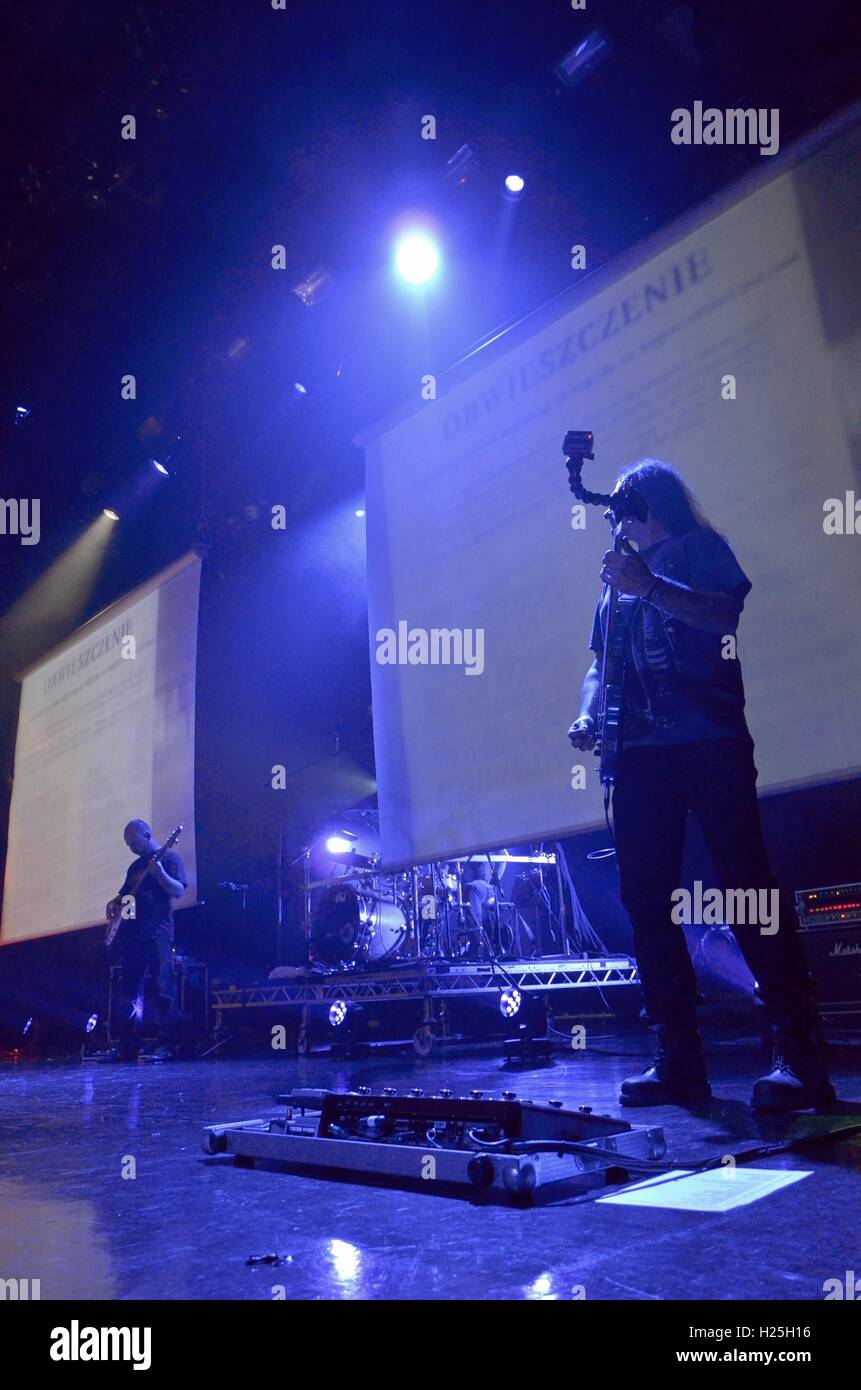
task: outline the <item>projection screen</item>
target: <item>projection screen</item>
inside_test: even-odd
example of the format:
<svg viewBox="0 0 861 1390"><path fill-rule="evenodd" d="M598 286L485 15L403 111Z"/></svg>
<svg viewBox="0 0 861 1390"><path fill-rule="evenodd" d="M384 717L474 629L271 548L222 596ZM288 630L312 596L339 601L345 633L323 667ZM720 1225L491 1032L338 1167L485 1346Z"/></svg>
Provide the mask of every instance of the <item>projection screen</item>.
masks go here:
<svg viewBox="0 0 861 1390"><path fill-rule="evenodd" d="M18 725L0 944L77 929L104 921L104 905L121 885L130 857L123 841L123 828L131 818L145 818L161 841L181 822L184 831L178 845L190 883L178 906L192 906L196 900L195 842L193 813L196 649L200 559L190 553L90 621L23 675Z"/></svg>
<svg viewBox="0 0 861 1390"><path fill-rule="evenodd" d="M565 730L577 712L608 529L598 509L589 509L584 529L576 529L560 445L566 429L594 430L598 456L583 472L588 487L609 492L619 468L644 455L665 458L687 475L711 524L726 535L753 584L740 627L739 650L763 791L856 774L861 766L861 644L857 639L861 535L827 531L840 507L851 513L859 487L861 344L861 140L857 123L846 119L836 134L822 135L674 230L595 274L550 309L473 358L472 371L442 382L436 399L418 402L405 417L366 436L369 627L377 771L385 863L393 866L579 830L603 820L594 758L571 751ZM423 654L421 632L460 631L465 664L433 664L433 645ZM586 764L586 788L573 787L577 762ZM472 645L483 632L483 660Z"/></svg>

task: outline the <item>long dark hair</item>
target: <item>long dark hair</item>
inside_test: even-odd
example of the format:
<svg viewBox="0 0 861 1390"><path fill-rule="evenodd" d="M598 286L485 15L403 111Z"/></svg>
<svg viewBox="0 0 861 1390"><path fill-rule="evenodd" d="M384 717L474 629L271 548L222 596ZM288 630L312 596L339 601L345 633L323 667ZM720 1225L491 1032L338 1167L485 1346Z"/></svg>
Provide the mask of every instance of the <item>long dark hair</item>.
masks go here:
<svg viewBox="0 0 861 1390"><path fill-rule="evenodd" d="M649 457L637 460L622 472L616 484L617 488L624 484L636 490L644 499L654 520L670 535L680 535L696 528L712 529L703 514L690 488L676 468L658 459Z"/></svg>

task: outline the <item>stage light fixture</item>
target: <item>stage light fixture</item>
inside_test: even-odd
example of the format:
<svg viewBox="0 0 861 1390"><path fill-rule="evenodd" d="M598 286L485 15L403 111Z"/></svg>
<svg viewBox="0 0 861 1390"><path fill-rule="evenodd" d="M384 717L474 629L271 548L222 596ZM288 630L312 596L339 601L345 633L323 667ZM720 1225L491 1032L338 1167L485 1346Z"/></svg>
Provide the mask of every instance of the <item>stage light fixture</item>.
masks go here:
<svg viewBox="0 0 861 1390"><path fill-rule="evenodd" d="M306 396L308 393L308 389L303 383L296 381L293 384L294 391L301 396Z"/></svg>
<svg viewBox="0 0 861 1390"><path fill-rule="evenodd" d="M350 852L358 838L356 834L348 830L339 830L328 837L326 841L326 848L330 854L344 854Z"/></svg>
<svg viewBox="0 0 861 1390"><path fill-rule="evenodd" d="M354 514L356 518L365 518L366 513L364 508L355 509Z"/></svg>
<svg viewBox="0 0 861 1390"><path fill-rule="evenodd" d="M158 472L165 476L169 476L169 471L165 465L155 458L151 458L149 461Z"/></svg>
<svg viewBox="0 0 861 1390"><path fill-rule="evenodd" d="M293 287L293 293L308 307L314 307L332 289L332 276L324 267L313 272L305 279Z"/></svg>
<svg viewBox="0 0 861 1390"><path fill-rule="evenodd" d="M609 56L610 44L599 30L592 30L584 39L565 55L553 70L566 86L573 87L590 75Z"/></svg>
<svg viewBox="0 0 861 1390"><path fill-rule="evenodd" d="M522 995L520 991L514 986L506 988L501 992L499 1002L499 1009L503 1018L510 1019L514 1017L520 1011Z"/></svg>
<svg viewBox="0 0 861 1390"><path fill-rule="evenodd" d="M525 188L525 181L521 175L513 173L506 177L504 183L506 195L512 199L518 199L523 195Z"/></svg>
<svg viewBox="0 0 861 1390"><path fill-rule="evenodd" d="M439 255L437 249L431 240L421 233L411 233L400 240L396 246L395 261L396 267L402 278L412 284L419 285L427 283L436 273L439 263Z"/></svg>
<svg viewBox="0 0 861 1390"><path fill-rule="evenodd" d="M94 1012L89 1017L86 1023L86 1033L91 1034L95 1029L98 1024L99 1014Z"/></svg>
<svg viewBox="0 0 861 1390"><path fill-rule="evenodd" d="M102 514L112 521L116 522L119 520L119 516L117 512L110 508L104 508Z"/></svg>
<svg viewBox="0 0 861 1390"><path fill-rule="evenodd" d="M15 409L15 424L18 425L22 423L30 414L30 408L22 404L18 404Z"/></svg>
<svg viewBox="0 0 861 1390"><path fill-rule="evenodd" d="M468 144L463 144L447 162L444 179L462 187L468 180L476 175L479 169L479 162L477 150Z"/></svg>
<svg viewBox="0 0 861 1390"><path fill-rule="evenodd" d="M330 1025L334 1030L340 1027L346 1022L348 1011L348 1005L345 1000L340 999L333 1002L330 1006L328 1013L328 1017Z"/></svg>

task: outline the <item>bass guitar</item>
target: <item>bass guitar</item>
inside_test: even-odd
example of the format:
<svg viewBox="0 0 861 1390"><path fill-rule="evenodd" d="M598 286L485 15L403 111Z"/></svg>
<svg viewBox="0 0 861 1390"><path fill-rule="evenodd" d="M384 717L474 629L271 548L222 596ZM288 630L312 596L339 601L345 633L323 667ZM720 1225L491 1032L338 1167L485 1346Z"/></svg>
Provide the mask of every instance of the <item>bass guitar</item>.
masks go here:
<svg viewBox="0 0 861 1390"><path fill-rule="evenodd" d="M599 779L607 799L616 779L623 732L623 695L625 676L625 648L629 601L620 595L615 585L605 585L600 609L606 613L601 675L601 688L597 715L595 753L599 758ZM563 442L571 492L583 503L606 507L605 515L613 527L613 551L634 553L632 547L620 534L623 504L631 508L631 499L588 491L583 485L581 474L584 459L594 459L594 437L591 432L568 431Z"/></svg>
<svg viewBox="0 0 861 1390"><path fill-rule="evenodd" d="M174 846L183 830L183 825L178 825L159 850L134 872L125 888L125 891L115 896L107 906L108 922L105 935L105 942L108 947L112 945L123 922L122 907L124 899L130 896L135 897L148 872L150 863L161 861L163 856Z"/></svg>
<svg viewBox="0 0 861 1390"><path fill-rule="evenodd" d="M602 657L601 686L597 723L596 752L599 756L599 780L605 790L615 784L622 743L623 724L622 719L626 656L625 655L627 616L623 608L623 601L616 586L605 584L604 593L608 594L606 627ZM627 544L614 529L613 548L616 554L623 550Z"/></svg>

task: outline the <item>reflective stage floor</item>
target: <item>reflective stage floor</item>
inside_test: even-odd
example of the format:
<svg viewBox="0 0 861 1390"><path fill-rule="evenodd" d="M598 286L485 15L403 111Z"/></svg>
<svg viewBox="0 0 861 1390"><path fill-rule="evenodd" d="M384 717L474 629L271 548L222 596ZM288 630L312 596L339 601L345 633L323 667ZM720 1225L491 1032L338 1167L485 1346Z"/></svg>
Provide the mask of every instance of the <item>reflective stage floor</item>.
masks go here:
<svg viewBox="0 0 861 1390"><path fill-rule="evenodd" d="M323 1057L222 1058L170 1064L26 1063L0 1065L0 1278L40 1279L42 1299L256 1299L511 1300L584 1297L588 1300L822 1300L825 1281L861 1272L861 1135L779 1156L757 1166L808 1172L812 1175L751 1205L720 1214L566 1201L534 1208L482 1205L433 1191L433 1182L416 1191L234 1165L230 1160L206 1159L200 1146L203 1125L277 1113L276 1095L297 1086L345 1088L363 1085L498 1093L506 1088L535 1101L552 1098L664 1127L670 1160L700 1160L755 1141L774 1142L805 1127L805 1119L758 1119L748 1107L751 1081L765 1068L757 1043L707 1043L714 1099L697 1115L671 1107L621 1112L615 1101L620 1080L642 1068L649 1041L638 1035L602 1038L582 1054L560 1054L551 1066L516 1072L504 1067L498 1051L461 1053L419 1061L412 1053L339 1063ZM832 1071L840 1098L831 1122L861 1123L861 1046L832 1049ZM277 1266L246 1262L269 1253L284 1257Z"/></svg>

